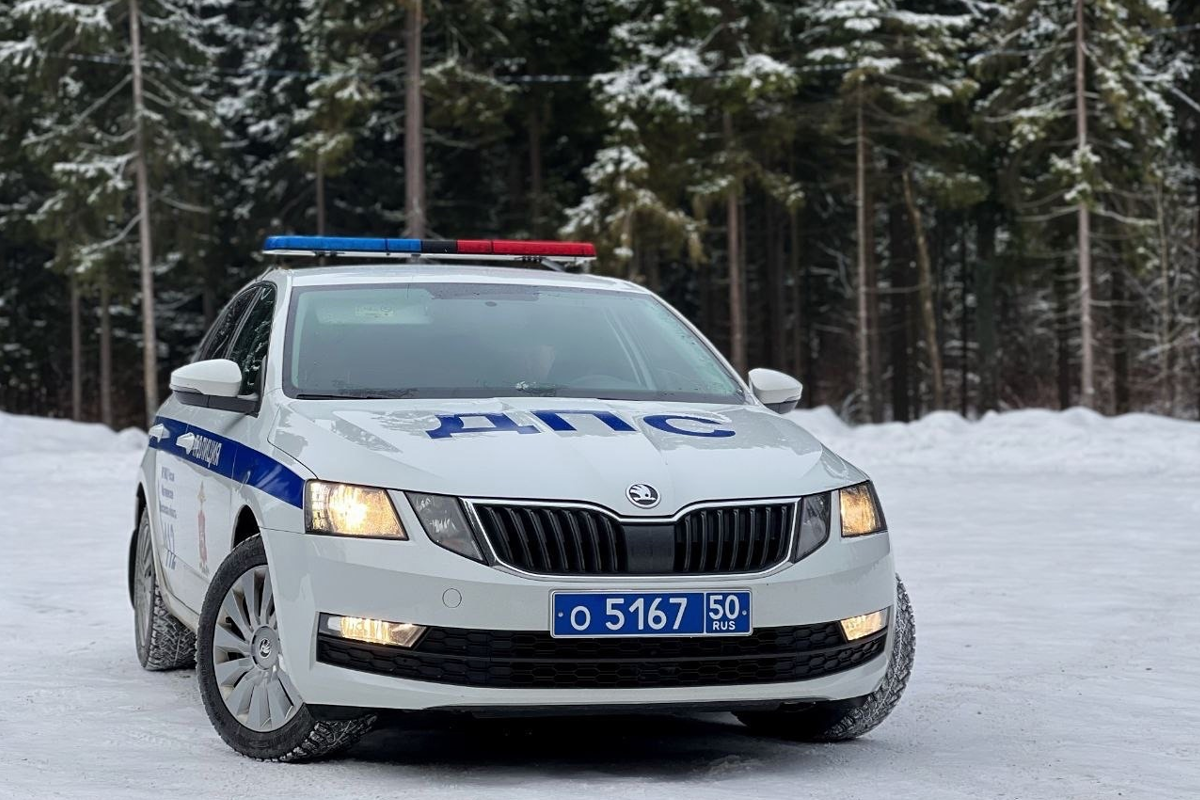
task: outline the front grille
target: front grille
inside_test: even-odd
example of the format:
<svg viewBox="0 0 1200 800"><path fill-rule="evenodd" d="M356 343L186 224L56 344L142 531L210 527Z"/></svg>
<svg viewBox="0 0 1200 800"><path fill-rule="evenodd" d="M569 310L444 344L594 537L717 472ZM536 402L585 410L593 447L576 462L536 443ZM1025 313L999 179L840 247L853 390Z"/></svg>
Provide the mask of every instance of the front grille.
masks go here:
<svg viewBox="0 0 1200 800"><path fill-rule="evenodd" d="M500 561L530 573L557 575L678 574L719 574L760 572L783 561L788 553L796 503L785 502L693 509L674 522L618 520L608 514L592 508L479 503L474 505L482 530Z"/></svg>
<svg viewBox="0 0 1200 800"><path fill-rule="evenodd" d="M317 661L361 671L435 683L502 688L596 688L693 687L785 682L818 678L860 665L882 654L886 643L886 630L859 641L846 643L836 622L816 625L764 628L742 637L635 638L555 639L549 633L430 628L412 650L350 641L323 634L318 636Z"/></svg>

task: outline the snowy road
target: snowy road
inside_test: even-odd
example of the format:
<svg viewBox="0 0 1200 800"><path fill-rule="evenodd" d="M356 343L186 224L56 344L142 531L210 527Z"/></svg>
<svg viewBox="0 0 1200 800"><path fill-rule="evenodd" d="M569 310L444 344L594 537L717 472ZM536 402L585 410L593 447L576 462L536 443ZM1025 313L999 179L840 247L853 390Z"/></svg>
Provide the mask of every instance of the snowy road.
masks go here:
<svg viewBox="0 0 1200 800"><path fill-rule="evenodd" d="M825 411L800 415L826 443L874 474L918 617L918 664L906 697L889 722L862 741L843 745L798 746L749 736L730 716L675 719L473 724L457 730L385 730L368 737L340 761L306 766L259 764L235 755L215 736L202 710L192 673L147 674L137 667L124 574L139 438L103 429L0 415L0 750L0 797L423 797L650 797L1021 798L1196 798L1200 792L1200 425L1140 416L1109 420L1077 412L1014 412L973 424L942 414L916 424L845 429Z"/></svg>

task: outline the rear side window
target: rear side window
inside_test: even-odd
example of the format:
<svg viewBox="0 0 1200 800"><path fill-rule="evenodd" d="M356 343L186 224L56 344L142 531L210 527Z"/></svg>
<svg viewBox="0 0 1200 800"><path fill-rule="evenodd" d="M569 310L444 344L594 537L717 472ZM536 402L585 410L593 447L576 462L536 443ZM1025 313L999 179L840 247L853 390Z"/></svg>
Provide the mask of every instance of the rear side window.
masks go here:
<svg viewBox="0 0 1200 800"><path fill-rule="evenodd" d="M236 296L223 310L197 350L195 362L223 357L245 311L258 292L260 287L252 287Z"/></svg>
<svg viewBox="0 0 1200 800"><path fill-rule="evenodd" d="M246 315L227 357L238 364L243 374L242 394L257 392L259 385L259 378L266 353L269 345L275 300L274 287L266 286L262 290L257 299Z"/></svg>

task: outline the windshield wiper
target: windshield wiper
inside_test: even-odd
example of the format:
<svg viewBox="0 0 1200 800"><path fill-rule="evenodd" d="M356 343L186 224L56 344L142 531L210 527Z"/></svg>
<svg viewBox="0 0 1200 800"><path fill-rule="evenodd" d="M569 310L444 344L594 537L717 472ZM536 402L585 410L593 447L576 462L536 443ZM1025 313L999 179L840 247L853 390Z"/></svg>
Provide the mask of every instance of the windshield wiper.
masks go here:
<svg viewBox="0 0 1200 800"><path fill-rule="evenodd" d="M370 400L389 399L380 395L348 393L334 394L304 393L296 394L296 399L309 400L351 399L365 399Z"/></svg>

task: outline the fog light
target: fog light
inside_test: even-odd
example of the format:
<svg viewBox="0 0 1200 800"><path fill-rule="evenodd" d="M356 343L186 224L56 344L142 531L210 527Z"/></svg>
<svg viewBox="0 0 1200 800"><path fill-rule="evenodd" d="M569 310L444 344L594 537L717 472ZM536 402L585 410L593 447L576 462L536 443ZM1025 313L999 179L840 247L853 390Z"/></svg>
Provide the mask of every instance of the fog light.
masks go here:
<svg viewBox="0 0 1200 800"><path fill-rule="evenodd" d="M405 647L413 646L425 630L424 626L407 623L401 623L365 618L320 614L320 631L344 638L369 643Z"/></svg>
<svg viewBox="0 0 1200 800"><path fill-rule="evenodd" d="M839 621L847 641L854 641L878 632L887 626L889 608L867 614L850 617Z"/></svg>

